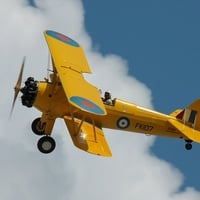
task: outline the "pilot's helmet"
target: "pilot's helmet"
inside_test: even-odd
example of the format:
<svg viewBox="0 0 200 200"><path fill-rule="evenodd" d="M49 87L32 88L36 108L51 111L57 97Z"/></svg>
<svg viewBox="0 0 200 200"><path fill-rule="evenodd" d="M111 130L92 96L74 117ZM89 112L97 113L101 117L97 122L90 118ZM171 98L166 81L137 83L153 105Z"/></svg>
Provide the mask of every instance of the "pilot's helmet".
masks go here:
<svg viewBox="0 0 200 200"><path fill-rule="evenodd" d="M105 98L107 99L111 99L111 95L110 92L106 91L105 94Z"/></svg>

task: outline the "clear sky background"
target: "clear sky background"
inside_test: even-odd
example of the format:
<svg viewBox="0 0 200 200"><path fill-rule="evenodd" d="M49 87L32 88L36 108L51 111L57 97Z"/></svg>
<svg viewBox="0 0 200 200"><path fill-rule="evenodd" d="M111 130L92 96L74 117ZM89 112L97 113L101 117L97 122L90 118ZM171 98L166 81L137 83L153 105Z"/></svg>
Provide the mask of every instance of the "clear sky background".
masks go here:
<svg viewBox="0 0 200 200"><path fill-rule="evenodd" d="M37 149L38 137L32 134L31 127L31 121L42 114L38 111L21 106L20 98L18 98L11 120L8 120L13 96L13 87L16 82L23 56L27 56L23 81L28 76L32 76L39 80L43 80L47 73L48 53L47 45L43 36L43 30L50 29L60 32L73 38L83 46L93 73L84 77L103 90L110 89L113 97L117 97L164 112L169 113L178 108L183 108L199 97L198 91L199 77L199 5L198 1L122 1L56 0L37 0L31 2L27 0L0 0L0 24L1 28L0 47L1 58L0 77L1 82L0 115L0 189L1 199L8 200L18 199L41 200L47 199L74 200L102 199L129 200L136 199L145 200L149 198L167 200L200 200L199 173L200 165L199 158L200 146L194 143L192 151L188 152L184 149L184 141L153 137L147 137L143 135L104 129L105 135L113 153L113 157L108 159L88 154L74 147L65 125L61 119L57 119L52 135L57 143L55 151L48 155L41 154Z"/></svg>

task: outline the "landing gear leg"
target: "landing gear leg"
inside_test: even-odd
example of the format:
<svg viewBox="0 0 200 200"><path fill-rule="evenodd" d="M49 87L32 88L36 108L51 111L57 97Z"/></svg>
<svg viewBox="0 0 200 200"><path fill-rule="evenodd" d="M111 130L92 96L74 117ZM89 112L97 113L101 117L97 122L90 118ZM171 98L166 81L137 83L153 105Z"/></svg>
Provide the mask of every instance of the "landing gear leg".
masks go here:
<svg viewBox="0 0 200 200"><path fill-rule="evenodd" d="M50 118L49 115L43 113L42 117L40 118L35 119L32 123L32 131L37 135L45 135L39 139L37 146L40 152L47 154L52 152L55 148L56 144L54 139L50 136L52 131L55 120L55 118Z"/></svg>
<svg viewBox="0 0 200 200"><path fill-rule="evenodd" d="M191 150L192 148L192 143L191 145L192 141L190 140L184 140L186 141L185 148L187 150Z"/></svg>

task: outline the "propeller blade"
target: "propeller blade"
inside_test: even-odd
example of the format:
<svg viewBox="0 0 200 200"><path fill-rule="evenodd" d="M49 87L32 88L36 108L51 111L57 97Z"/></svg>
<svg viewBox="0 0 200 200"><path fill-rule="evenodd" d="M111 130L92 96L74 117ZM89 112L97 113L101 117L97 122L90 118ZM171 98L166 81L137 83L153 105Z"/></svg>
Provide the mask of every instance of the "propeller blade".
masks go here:
<svg viewBox="0 0 200 200"><path fill-rule="evenodd" d="M11 110L10 116L11 116L14 108L17 97L21 88L22 79L23 73L25 62L25 58L24 56L20 71L17 82L14 88L14 96L12 105Z"/></svg>

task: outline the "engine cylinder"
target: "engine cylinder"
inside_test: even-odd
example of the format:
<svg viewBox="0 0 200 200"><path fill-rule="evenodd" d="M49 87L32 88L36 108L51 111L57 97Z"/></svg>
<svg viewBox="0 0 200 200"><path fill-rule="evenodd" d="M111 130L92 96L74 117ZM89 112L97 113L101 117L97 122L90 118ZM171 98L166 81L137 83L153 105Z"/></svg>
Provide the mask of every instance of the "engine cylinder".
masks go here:
<svg viewBox="0 0 200 200"><path fill-rule="evenodd" d="M29 77L25 82L25 85L22 89L21 87L21 91L23 95L21 97L22 105L23 105L30 108L31 107L32 107L37 94L38 88L38 81L35 81L33 77Z"/></svg>

